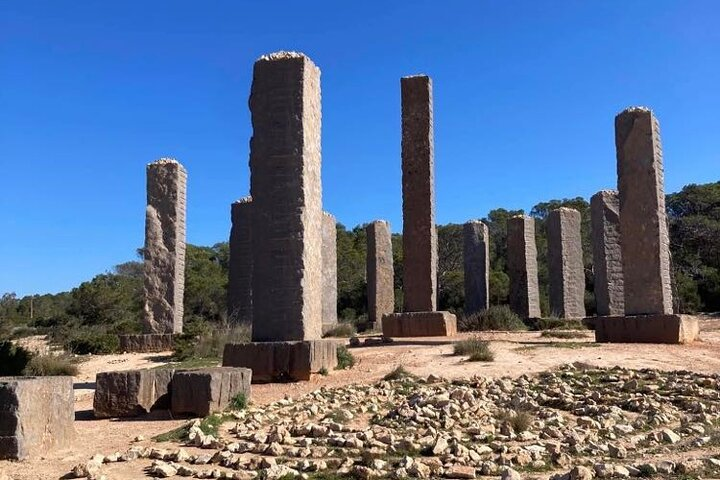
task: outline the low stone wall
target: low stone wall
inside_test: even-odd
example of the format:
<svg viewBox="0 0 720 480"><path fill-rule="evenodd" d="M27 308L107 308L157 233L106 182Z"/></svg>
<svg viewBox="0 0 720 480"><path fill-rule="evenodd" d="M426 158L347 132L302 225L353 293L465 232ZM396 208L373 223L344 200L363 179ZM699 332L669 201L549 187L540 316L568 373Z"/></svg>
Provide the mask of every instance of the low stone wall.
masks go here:
<svg viewBox="0 0 720 480"><path fill-rule="evenodd" d="M691 343L696 340L699 333L699 326L697 318L685 315L676 315L657 314L653 315L595 317L595 328L596 342L605 343L648 343L681 344Z"/></svg>
<svg viewBox="0 0 720 480"><path fill-rule="evenodd" d="M174 347L174 334L131 334L129 335L119 335L120 345L120 351L124 352L145 353L172 351Z"/></svg>
<svg viewBox="0 0 720 480"><path fill-rule="evenodd" d="M93 405L95 418L118 417L132 417L148 413L153 410L168 410L170 406L170 388L175 370L171 369L146 369L97 373L96 379L96 388Z"/></svg>
<svg viewBox="0 0 720 480"><path fill-rule="evenodd" d="M23 459L31 455L40 455L53 448L65 448L71 445L75 437L73 379L67 375L56 377L0 377L0 459Z"/></svg>
<svg viewBox="0 0 720 480"><path fill-rule="evenodd" d="M436 311L432 312L412 312L396 313L383 315L382 323L383 333L384 337L416 337L439 336L452 336L457 334L457 323L455 315L446 311Z"/></svg>

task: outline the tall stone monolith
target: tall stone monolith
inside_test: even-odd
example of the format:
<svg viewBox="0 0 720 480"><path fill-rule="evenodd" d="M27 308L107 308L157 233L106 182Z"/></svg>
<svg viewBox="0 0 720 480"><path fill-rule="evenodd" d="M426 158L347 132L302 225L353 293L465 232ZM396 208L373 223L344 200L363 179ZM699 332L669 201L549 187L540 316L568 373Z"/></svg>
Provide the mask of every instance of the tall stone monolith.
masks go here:
<svg viewBox="0 0 720 480"><path fill-rule="evenodd" d="M239 323L252 324L252 272L253 266L252 255L251 228L252 198L248 196L240 199L231 205L231 220L232 224L229 242L229 270L227 308L229 320L233 324Z"/></svg>
<svg viewBox="0 0 720 480"><path fill-rule="evenodd" d="M489 239L487 226L479 220L473 220L464 224L463 232L464 238L463 244L464 266L465 314L480 312L488 308L489 304Z"/></svg>
<svg viewBox="0 0 720 480"><path fill-rule="evenodd" d="M181 333L183 326L183 297L184 291L186 236L186 196L187 174L182 165L173 159L163 158L147 165L147 198L144 255L144 294L143 327L146 334L164 334Z"/></svg>
<svg viewBox="0 0 720 480"><path fill-rule="evenodd" d="M389 223L381 220L377 220L367 225L366 230L367 245L366 262L367 293L368 301L368 320L372 327L381 328L383 315L393 313L395 301L394 288L394 269L393 262L392 241Z"/></svg>
<svg viewBox="0 0 720 480"><path fill-rule="evenodd" d="M549 275L550 305L551 313L559 318L572 319L581 319L585 317L585 307L584 303L585 283L581 230L581 224L582 220L580 212L571 208L562 207L549 212L547 219L548 264Z"/></svg>
<svg viewBox="0 0 720 480"><path fill-rule="evenodd" d="M507 251L510 286L509 299L511 309L522 318L537 318L541 316L535 231L535 223L533 218L525 215L518 215L508 219L507 228Z"/></svg>
<svg viewBox="0 0 720 480"><path fill-rule="evenodd" d="M253 314L252 343L229 343L224 347L223 366L252 368L254 382L281 379L301 380L309 378L311 373L337 366L336 342L321 339L323 316L323 222L321 176L321 100L319 68L304 54L292 52L279 52L263 56L255 62L249 103L253 130L250 146L252 213L251 229L253 266L252 295Z"/></svg>
<svg viewBox="0 0 720 480"><path fill-rule="evenodd" d="M337 235L336 220L334 216L327 212L323 212L322 229L322 260L323 276L322 299L322 330L325 332L335 327L338 323L337 306Z"/></svg>
<svg viewBox="0 0 720 480"><path fill-rule="evenodd" d="M624 300L622 254L621 249L619 203L618 192L613 190L603 190L592 196L590 204L591 214L591 230L594 270L594 290L598 316L624 315Z"/></svg>

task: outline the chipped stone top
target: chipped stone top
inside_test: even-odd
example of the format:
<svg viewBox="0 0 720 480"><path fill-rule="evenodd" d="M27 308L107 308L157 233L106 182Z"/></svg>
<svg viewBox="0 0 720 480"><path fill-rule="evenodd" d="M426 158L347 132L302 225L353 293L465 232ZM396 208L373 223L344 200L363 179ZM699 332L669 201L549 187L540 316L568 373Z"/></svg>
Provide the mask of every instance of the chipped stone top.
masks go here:
<svg viewBox="0 0 720 480"><path fill-rule="evenodd" d="M331 213L324 211L322 213L324 217L333 218L333 219L335 218Z"/></svg>
<svg viewBox="0 0 720 480"><path fill-rule="evenodd" d="M484 225L484 223L479 219L472 219L465 222L468 224L479 224Z"/></svg>
<svg viewBox="0 0 720 480"><path fill-rule="evenodd" d="M568 207L563 206L556 209L553 211L556 211L568 213L572 213L576 212L578 213L580 212L576 209L575 209Z"/></svg>
<svg viewBox="0 0 720 480"><path fill-rule="evenodd" d="M405 76L402 77L402 79L425 78L429 79L430 77L426 74L424 74L420 73L422 74L417 74Z"/></svg>
<svg viewBox="0 0 720 480"><path fill-rule="evenodd" d="M252 201L252 196L248 195L240 198L234 202L232 203L237 204L242 204L251 203Z"/></svg>
<svg viewBox="0 0 720 480"><path fill-rule="evenodd" d="M303 53L299 52L291 51L280 51L260 56L257 61L273 61L289 59L296 58L303 58L309 60L309 57Z"/></svg>
<svg viewBox="0 0 720 480"><path fill-rule="evenodd" d="M527 219L532 218L529 216L524 214L520 214L510 217L513 218Z"/></svg>
<svg viewBox="0 0 720 480"><path fill-rule="evenodd" d="M148 164L149 165L159 165L170 164L174 164L181 165L178 161L173 158L166 157L162 157L162 158Z"/></svg>
<svg viewBox="0 0 720 480"><path fill-rule="evenodd" d="M643 106L630 106L625 109L618 114L619 115L627 113L651 113L652 115L652 111L650 108Z"/></svg>

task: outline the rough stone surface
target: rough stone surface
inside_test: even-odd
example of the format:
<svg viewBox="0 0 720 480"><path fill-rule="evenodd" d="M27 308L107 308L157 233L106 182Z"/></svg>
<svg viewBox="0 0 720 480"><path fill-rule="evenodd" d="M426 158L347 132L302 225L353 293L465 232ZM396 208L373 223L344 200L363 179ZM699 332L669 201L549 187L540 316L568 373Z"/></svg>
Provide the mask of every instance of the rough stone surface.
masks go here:
<svg viewBox="0 0 720 480"><path fill-rule="evenodd" d="M463 246L464 262L465 313L474 313L487 309L489 305L489 238L487 226L480 221L475 220L465 223L463 232L464 238Z"/></svg>
<svg viewBox="0 0 720 480"><path fill-rule="evenodd" d="M669 237L666 218L663 161L658 121L650 110L642 107L634 107L625 110L615 117L615 132L617 159L618 185L620 205L620 224L624 283L625 315L662 314L673 314L673 308L670 273Z"/></svg>
<svg viewBox="0 0 720 480"><path fill-rule="evenodd" d="M508 270L509 270L510 286L509 299L511 308L515 313L524 318L534 318L541 317L538 275L536 242L535 237L535 227L534 218L527 216L519 215L508 219L507 230Z"/></svg>
<svg viewBox="0 0 720 480"><path fill-rule="evenodd" d="M246 368L215 367L201 369L175 372L171 386L171 411L175 414L188 414L203 417L211 413L226 410L231 400L238 394L242 392L249 401L251 394L251 380L253 372Z"/></svg>
<svg viewBox="0 0 720 480"><path fill-rule="evenodd" d="M125 352L145 353L171 351L174 347L174 334L129 334L127 335L119 335L120 351Z"/></svg>
<svg viewBox="0 0 720 480"><path fill-rule="evenodd" d="M69 447L74 440L75 432L73 423L75 415L74 406L73 379L67 375L56 377L0 377L0 459L23 459L29 456L40 455L51 449Z"/></svg>
<svg viewBox="0 0 720 480"><path fill-rule="evenodd" d="M430 77L419 75L401 78L402 118L402 177L403 201L403 311L436 311L437 251L437 235L435 219L434 164L432 85Z"/></svg>
<svg viewBox="0 0 720 480"><path fill-rule="evenodd" d="M446 311L435 311L431 312L408 312L387 314L383 316L382 323L384 337L413 337L436 336L452 336L457 334L457 324L455 315Z"/></svg>
<svg viewBox="0 0 720 480"><path fill-rule="evenodd" d="M378 220L371 223L366 227L367 249L366 267L368 308L368 321L375 326L381 328L383 315L393 313L395 304L394 285L394 271L391 234L389 222Z"/></svg>
<svg viewBox="0 0 720 480"><path fill-rule="evenodd" d="M585 280L581 232L581 215L579 211L569 208L561 207L550 212L547 218L548 250L548 263L550 286L550 303L551 313L559 318L578 319L585 317L584 295L585 291Z"/></svg>
<svg viewBox="0 0 720 480"><path fill-rule="evenodd" d="M597 315L602 316L624 315L624 300L622 254L621 249L619 203L618 192L613 190L602 190L591 197L591 228L594 268L594 290L597 307Z"/></svg>
<svg viewBox="0 0 720 480"><path fill-rule="evenodd" d="M323 275L322 298L322 324L323 332L331 329L336 326L338 322L337 309L337 235L336 220L334 216L326 212L323 212L322 229L322 271Z"/></svg>
<svg viewBox="0 0 720 480"><path fill-rule="evenodd" d="M231 323L252 323L252 270L253 266L252 257L251 228L252 197L243 197L231 205L231 214L232 224L229 242L230 255L229 260L228 292L227 307L228 315Z"/></svg>
<svg viewBox="0 0 720 480"><path fill-rule="evenodd" d="M320 339L322 326L322 250L321 147L321 114L320 71L306 55L279 52L261 58L255 63L249 104L253 128L253 134L250 145L251 195L253 199L252 231L253 273L253 342Z"/></svg>
<svg viewBox="0 0 720 480"><path fill-rule="evenodd" d="M653 343L682 344L691 343L697 338L699 331L699 326L697 318L685 315L663 314L656 314L652 315L614 316L596 317L595 322L595 336L597 342L608 343Z"/></svg>
<svg viewBox="0 0 720 480"><path fill-rule="evenodd" d="M226 344L223 355L223 366L248 368L252 370L252 381L258 383L281 380L309 380L311 373L316 373L323 369L330 371L337 366L337 350L338 342L334 340L314 340L310 341L295 341L273 342L233 343Z"/></svg>
<svg viewBox="0 0 720 480"><path fill-rule="evenodd" d="M161 159L147 165L147 199L144 256L144 305L143 326L146 333L182 333L184 280L186 240L186 196L187 174L182 165L173 159Z"/></svg>
<svg viewBox="0 0 720 480"><path fill-rule="evenodd" d="M95 418L118 417L132 417L148 413L152 410L168 410L170 406L170 385L175 371L171 369L144 369L110 372L101 372L96 375L96 388L93 405Z"/></svg>

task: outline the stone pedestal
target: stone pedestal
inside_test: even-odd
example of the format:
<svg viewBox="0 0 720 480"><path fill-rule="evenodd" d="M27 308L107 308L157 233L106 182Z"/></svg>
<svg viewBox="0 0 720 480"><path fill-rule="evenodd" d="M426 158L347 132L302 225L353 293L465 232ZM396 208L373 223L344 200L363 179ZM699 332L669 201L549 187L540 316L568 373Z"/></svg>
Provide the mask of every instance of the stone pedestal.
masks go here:
<svg viewBox="0 0 720 480"><path fill-rule="evenodd" d="M257 383L263 383L277 381L294 381L309 380L311 373L317 373L324 369L328 371L333 370L337 365L337 348L340 343L336 340L324 339L322 340L270 342L234 343L226 344L223 355L223 366L248 368L252 370L252 382Z"/></svg>
<svg viewBox="0 0 720 480"><path fill-rule="evenodd" d="M230 257L229 264L227 308L229 320L231 324L243 323L252 324L252 271L253 267L252 254L251 229L252 197L243 197L231 205L231 214L232 224L229 242Z"/></svg>
<svg viewBox="0 0 720 480"><path fill-rule="evenodd" d="M489 236L487 226L477 219L464 224L463 234L464 238L463 245L465 306L465 314L470 314L482 311L488 308L489 304Z"/></svg>
<svg viewBox="0 0 720 480"><path fill-rule="evenodd" d="M697 318L685 315L665 314L654 314L652 315L620 316L607 316L594 318L596 342L607 343L647 343L680 344L692 343L697 338L699 331L699 326Z"/></svg>
<svg viewBox="0 0 720 480"><path fill-rule="evenodd" d="M387 314L383 316L382 323L384 337L420 337L453 336L457 334L457 323L455 315L449 312L443 311L434 311L432 312L408 312Z"/></svg>
<svg viewBox="0 0 720 480"><path fill-rule="evenodd" d="M173 414L188 415L203 417L215 412L221 412L227 409L230 403L236 395L243 394L246 400L250 400L252 371L246 368L215 367L176 372L172 380L171 410Z"/></svg>
<svg viewBox="0 0 720 480"><path fill-rule="evenodd" d="M381 328L383 315L393 313L395 301L394 284L394 271L391 235L389 222L379 220L371 223L366 227L367 248L366 265L368 308L368 320L372 327Z"/></svg>
<svg viewBox="0 0 720 480"><path fill-rule="evenodd" d="M174 334L130 334L119 336L120 348L120 352L144 353L148 353L172 351L174 348Z"/></svg>
<svg viewBox="0 0 720 480"><path fill-rule="evenodd" d="M71 447L75 437L74 422L75 413L74 408L73 378L68 376L56 377L0 377L0 459L22 460L30 456L42 455L50 450Z"/></svg>
<svg viewBox="0 0 720 480"><path fill-rule="evenodd" d="M584 304L585 282L581 232L581 215L579 211L570 208L562 207L550 212L547 218L548 264L550 287L550 305L551 313L559 318L572 319L583 319L586 313Z"/></svg>

